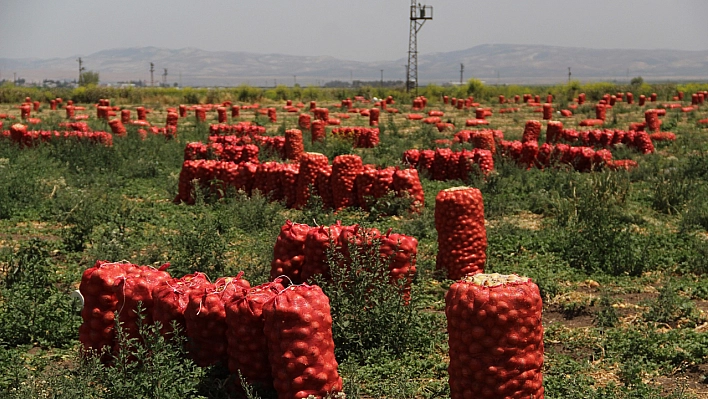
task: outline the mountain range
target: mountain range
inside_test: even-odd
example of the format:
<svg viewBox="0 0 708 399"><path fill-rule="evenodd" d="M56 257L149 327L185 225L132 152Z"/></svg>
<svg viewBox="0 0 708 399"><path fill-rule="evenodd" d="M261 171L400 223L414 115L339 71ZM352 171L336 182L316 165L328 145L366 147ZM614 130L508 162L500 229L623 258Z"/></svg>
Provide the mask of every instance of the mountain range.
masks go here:
<svg viewBox="0 0 708 399"><path fill-rule="evenodd" d="M432 83L441 84L460 81L460 65L464 65L463 80L474 77L491 84L535 84L567 82L569 66L572 79L582 81L611 81L626 82L633 77L641 76L647 81L708 80L708 51L617 49L598 49L536 45L485 44L458 51L427 53L418 53L418 76L421 84ZM103 50L89 55L80 55L87 70L99 72L102 83L136 80L150 82L149 63L155 64L154 82L162 82L164 69L169 72L165 79L168 84L178 83L185 86L236 86L242 84L257 86L272 86L279 84L319 85L329 81L379 81L383 69L384 80L405 80L406 57L392 61L364 62L337 59L329 56L306 56L220 51L208 51L195 48L170 49L153 47L140 47ZM47 59L18 59L0 58L0 77L6 79L14 73L28 81L76 79L78 75L77 56Z"/></svg>

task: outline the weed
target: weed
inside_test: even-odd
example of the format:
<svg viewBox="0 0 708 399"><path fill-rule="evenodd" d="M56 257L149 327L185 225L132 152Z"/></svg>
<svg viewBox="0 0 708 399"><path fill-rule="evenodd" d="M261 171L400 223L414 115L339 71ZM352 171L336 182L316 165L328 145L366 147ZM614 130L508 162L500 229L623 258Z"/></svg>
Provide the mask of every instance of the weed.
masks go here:
<svg viewBox="0 0 708 399"><path fill-rule="evenodd" d="M388 260L381 257L378 250L379 244L375 241L363 248L351 244L349 248L350 258L346 258L339 252L334 249L328 252L328 261L331 272L331 281L321 281L322 288L330 299L333 322L333 336L335 343L335 352L339 360L351 358L357 359L380 355L382 351L400 354L429 344L433 335L428 324L430 320L417 310L415 302L407 303L402 294L402 287L388 282Z"/></svg>
<svg viewBox="0 0 708 399"><path fill-rule="evenodd" d="M600 299L598 304L599 308L593 319L593 323L598 327L603 328L611 328L616 326L619 322L619 317L616 309L612 306L613 302L610 297L606 295L602 295Z"/></svg>
<svg viewBox="0 0 708 399"><path fill-rule="evenodd" d="M659 295L656 300L649 303L649 308L643 315L644 320L660 323L673 324L677 322L689 326L694 326L701 317L693 302L687 298L680 295L677 289L672 281L668 281L659 291Z"/></svg>
<svg viewBox="0 0 708 399"><path fill-rule="evenodd" d="M0 344L14 346L28 344L45 346L64 347L74 342L79 319L67 289L59 289L54 266L51 260L47 243L33 238L7 260L5 269L0 272L5 277L0 286Z"/></svg>

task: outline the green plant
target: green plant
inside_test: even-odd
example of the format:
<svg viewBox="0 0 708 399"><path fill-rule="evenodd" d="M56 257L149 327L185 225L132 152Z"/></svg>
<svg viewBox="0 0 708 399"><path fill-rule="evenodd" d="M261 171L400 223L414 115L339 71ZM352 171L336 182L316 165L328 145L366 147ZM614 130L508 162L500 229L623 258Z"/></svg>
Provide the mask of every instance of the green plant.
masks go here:
<svg viewBox="0 0 708 399"><path fill-rule="evenodd" d="M659 291L659 297L654 301L649 302L649 308L643 315L644 320L660 323L669 323L684 322L681 324L695 325L701 317L694 303L687 298L680 295L675 285L672 281L668 281Z"/></svg>
<svg viewBox="0 0 708 399"><path fill-rule="evenodd" d="M379 243L375 240L371 245L361 246L349 245L350 256L346 258L332 246L328 254L328 262L331 273L331 281L320 281L319 283L330 300L333 323L333 336L335 343L335 353L340 361L350 358L363 360L369 356L375 356L382 351L398 354L428 345L432 337L428 324L431 320L416 309L415 300L408 304L402 294L402 286L389 283L388 268L388 261L379 255Z"/></svg>
<svg viewBox="0 0 708 399"><path fill-rule="evenodd" d="M73 301L69 296L68 288L56 277L55 266L50 257L48 244L37 239L32 239L23 245L17 253L10 256L0 274L4 276L0 283L0 345L14 346L28 344L44 346L64 347L75 342L75 333L78 329L79 319L74 307Z"/></svg>
<svg viewBox="0 0 708 399"><path fill-rule="evenodd" d="M598 327L603 328L611 328L616 326L619 322L619 317L616 309L612 306L613 304L611 299L608 295L603 295L600 299L598 304L599 308L593 319L593 323Z"/></svg>
<svg viewBox="0 0 708 399"><path fill-rule="evenodd" d="M225 255L230 231L228 220L223 220L210 212L200 210L203 206L195 205L196 214L189 213L179 227L179 232L168 239L173 252L173 262L170 270L173 275L180 276L196 271L200 271L215 276L221 276L226 267L226 259Z"/></svg>

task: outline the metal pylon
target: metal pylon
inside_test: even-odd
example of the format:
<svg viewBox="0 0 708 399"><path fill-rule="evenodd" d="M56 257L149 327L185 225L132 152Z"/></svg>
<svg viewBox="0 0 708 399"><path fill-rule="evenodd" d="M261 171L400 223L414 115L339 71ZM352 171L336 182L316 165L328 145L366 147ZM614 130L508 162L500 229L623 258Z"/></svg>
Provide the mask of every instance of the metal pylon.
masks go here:
<svg viewBox="0 0 708 399"><path fill-rule="evenodd" d="M432 6L421 5L419 2L416 6L416 0L411 0L410 13L410 22L409 41L408 58L406 80L406 91L408 92L412 89L414 89L417 95L418 81L418 69L417 34L420 30L425 22L425 21L433 19L433 10Z"/></svg>

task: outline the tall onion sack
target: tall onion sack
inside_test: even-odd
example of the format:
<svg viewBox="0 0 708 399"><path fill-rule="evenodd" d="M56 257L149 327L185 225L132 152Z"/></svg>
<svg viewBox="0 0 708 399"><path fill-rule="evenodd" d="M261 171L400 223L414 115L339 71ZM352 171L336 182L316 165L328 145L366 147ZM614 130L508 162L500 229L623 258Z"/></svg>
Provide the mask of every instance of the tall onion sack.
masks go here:
<svg viewBox="0 0 708 399"><path fill-rule="evenodd" d="M285 288L279 280L248 289L245 296L233 299L225 304L227 330L226 334L227 338L228 369L233 374L240 373L249 384L255 384L267 387L272 386L273 379L268 354L268 347L266 337L263 332L264 326L263 307Z"/></svg>
<svg viewBox="0 0 708 399"><path fill-rule="evenodd" d="M230 277L218 279L214 284L207 285L198 291L190 292L189 302L185 310L185 315L189 354L198 366L204 367L219 364L227 364L226 317L224 304L229 301L236 300L240 297L245 296L245 291L250 288L249 282L239 276L234 278Z"/></svg>
<svg viewBox="0 0 708 399"><path fill-rule="evenodd" d="M341 242L340 240L342 231L345 227L341 225L341 221L331 226L322 226L311 228L307 233L304 245L304 261L300 277L301 281L309 281L314 275L323 275L327 280L330 276L330 270L328 262L328 252L330 248L334 250L341 248Z"/></svg>
<svg viewBox="0 0 708 399"><path fill-rule="evenodd" d="M319 153L304 153L300 158L300 163L297 187L297 194L295 206L296 209L302 209L307 203L311 194L310 189L316 189L317 180L318 174L325 173L329 162L327 156Z"/></svg>
<svg viewBox="0 0 708 399"><path fill-rule="evenodd" d="M538 287L530 279L514 275L478 274L466 277L451 286L445 297L446 305L445 311L448 327L450 363L448 368L450 389L451 399L476 398L525 398L544 399L542 371L544 348L543 344L542 303Z"/></svg>
<svg viewBox="0 0 708 399"><path fill-rule="evenodd" d="M304 153L304 147L302 135L301 131L297 129L291 129L285 131L285 158L291 160L299 160L300 156Z"/></svg>
<svg viewBox="0 0 708 399"><path fill-rule="evenodd" d="M332 336L332 321L329 300L318 286L301 285L288 287L266 304L263 309L265 337L268 343L268 352L275 388L279 399L304 399L311 395L321 398L333 393L342 392L342 380L338 373L338 365L334 355L334 344Z"/></svg>
<svg viewBox="0 0 708 399"><path fill-rule="evenodd" d="M417 170L410 168L412 169L397 170L393 175L393 179L392 184L397 196L401 197L408 196L413 199L410 210L412 212L421 212L424 205L424 194Z"/></svg>
<svg viewBox="0 0 708 399"><path fill-rule="evenodd" d="M541 126L541 122L536 120L530 120L526 122L521 142L534 141L538 141L540 136Z"/></svg>
<svg viewBox="0 0 708 399"><path fill-rule="evenodd" d="M162 281L154 286L152 291L153 303L153 310L152 314L153 322L160 322L160 333L167 338L172 337L174 333L172 325L174 321L181 330L183 334L186 332L186 323L184 315L189 299L190 291L197 290L206 285L211 284L203 273L197 273L186 275L178 279L175 278Z"/></svg>
<svg viewBox="0 0 708 399"><path fill-rule="evenodd" d="M281 275L287 276L295 283L302 283L301 274L305 259L305 243L308 233L312 228L306 224L293 223L289 219L282 227L274 245L270 276L274 279Z"/></svg>
<svg viewBox="0 0 708 399"><path fill-rule="evenodd" d="M363 171L363 164L361 158L357 155L339 155L333 160L332 167L332 174L331 178L333 201L335 210L339 210L356 205L356 200L355 181L358 174Z"/></svg>
<svg viewBox="0 0 708 399"><path fill-rule="evenodd" d="M475 188L465 187L456 187L440 191L436 197L435 216L435 226L438 233L438 251L436 259L436 269L446 271L449 279L456 280L468 274L483 272L486 259L487 240L484 222L484 209L481 191Z"/></svg>

